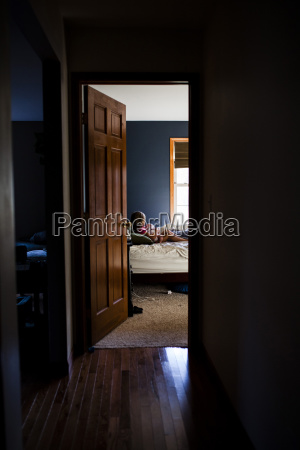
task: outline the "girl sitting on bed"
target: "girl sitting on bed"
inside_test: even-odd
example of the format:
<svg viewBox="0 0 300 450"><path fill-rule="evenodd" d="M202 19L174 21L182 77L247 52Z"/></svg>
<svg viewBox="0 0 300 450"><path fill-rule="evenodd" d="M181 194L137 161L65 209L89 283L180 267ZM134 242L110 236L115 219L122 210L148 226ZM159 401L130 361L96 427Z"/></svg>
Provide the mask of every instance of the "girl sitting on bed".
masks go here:
<svg viewBox="0 0 300 450"><path fill-rule="evenodd" d="M142 234L148 237L155 243L161 243L167 241L186 241L186 239L175 235L171 230L164 229L161 235L160 233L160 229L155 227L149 223L148 225L146 222L146 216L142 211L137 211L131 214L131 218L132 228L135 233Z"/></svg>

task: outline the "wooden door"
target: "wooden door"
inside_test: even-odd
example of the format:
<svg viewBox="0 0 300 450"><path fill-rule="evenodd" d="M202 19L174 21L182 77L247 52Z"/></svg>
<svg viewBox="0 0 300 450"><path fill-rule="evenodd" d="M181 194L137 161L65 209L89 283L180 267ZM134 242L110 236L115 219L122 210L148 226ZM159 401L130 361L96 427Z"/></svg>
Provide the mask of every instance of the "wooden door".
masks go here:
<svg viewBox="0 0 300 450"><path fill-rule="evenodd" d="M88 217L90 225L89 247L91 315L91 332L92 344L94 344L125 320L128 316L127 245L126 231L119 219L126 218L127 213L126 194L126 106L86 85L85 90L85 110L87 114L88 141L87 146L88 151L87 160L87 193Z"/></svg>

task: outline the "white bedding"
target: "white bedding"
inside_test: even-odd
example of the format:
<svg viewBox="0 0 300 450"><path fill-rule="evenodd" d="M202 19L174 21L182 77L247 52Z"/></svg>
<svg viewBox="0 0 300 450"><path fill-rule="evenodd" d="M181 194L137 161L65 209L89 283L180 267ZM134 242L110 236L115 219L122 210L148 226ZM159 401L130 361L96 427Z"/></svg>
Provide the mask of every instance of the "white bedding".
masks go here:
<svg viewBox="0 0 300 450"><path fill-rule="evenodd" d="M130 247L130 263L133 273L157 273L188 272L188 241L172 242L171 241L160 244L146 245L134 245Z"/></svg>

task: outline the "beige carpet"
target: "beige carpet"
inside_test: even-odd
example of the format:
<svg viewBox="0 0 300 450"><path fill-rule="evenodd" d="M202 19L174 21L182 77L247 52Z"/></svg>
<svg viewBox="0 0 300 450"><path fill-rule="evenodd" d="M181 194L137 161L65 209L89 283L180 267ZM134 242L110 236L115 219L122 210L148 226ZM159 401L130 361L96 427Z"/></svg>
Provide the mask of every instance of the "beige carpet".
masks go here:
<svg viewBox="0 0 300 450"><path fill-rule="evenodd" d="M94 347L99 348L144 347L187 347L188 325L188 295L179 293L174 293L168 294L168 288L163 285L144 285L135 285L132 299L134 306L143 307L143 314L135 314L98 342Z"/></svg>

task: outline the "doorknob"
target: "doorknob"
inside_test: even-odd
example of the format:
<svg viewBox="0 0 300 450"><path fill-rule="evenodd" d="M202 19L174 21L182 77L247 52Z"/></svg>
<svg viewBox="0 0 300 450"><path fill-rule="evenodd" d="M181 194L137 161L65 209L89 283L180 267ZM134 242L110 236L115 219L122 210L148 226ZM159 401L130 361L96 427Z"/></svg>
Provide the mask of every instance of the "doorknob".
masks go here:
<svg viewBox="0 0 300 450"><path fill-rule="evenodd" d="M120 225L127 228L130 228L131 224L131 222L129 221L125 222L121 222L121 224Z"/></svg>

